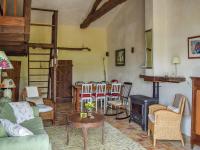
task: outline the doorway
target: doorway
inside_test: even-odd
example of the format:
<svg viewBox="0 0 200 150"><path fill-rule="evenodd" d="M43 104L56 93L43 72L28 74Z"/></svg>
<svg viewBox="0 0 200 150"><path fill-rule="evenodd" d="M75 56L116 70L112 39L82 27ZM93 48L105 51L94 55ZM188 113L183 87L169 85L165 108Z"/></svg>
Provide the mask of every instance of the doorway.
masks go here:
<svg viewBox="0 0 200 150"><path fill-rule="evenodd" d="M56 81L56 90L57 88L56 95L56 123L60 125L62 125L66 123L66 116L68 112L66 111L71 109L68 109L71 107L72 97L72 60L58 60L57 73L56 71L57 76Z"/></svg>

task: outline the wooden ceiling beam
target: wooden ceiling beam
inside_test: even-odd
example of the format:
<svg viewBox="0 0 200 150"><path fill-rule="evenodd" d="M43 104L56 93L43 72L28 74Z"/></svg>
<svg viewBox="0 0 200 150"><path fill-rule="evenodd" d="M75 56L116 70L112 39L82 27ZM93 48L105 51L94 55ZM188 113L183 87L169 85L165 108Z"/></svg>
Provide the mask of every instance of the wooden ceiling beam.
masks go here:
<svg viewBox="0 0 200 150"><path fill-rule="evenodd" d="M110 11L117 6L125 2L126 1L128 0L109 0L106 2L98 9L97 8L99 5L101 1L102 0L96 0L92 8L92 9L85 20L81 23L80 28L85 29L83 28L87 28L90 24L104 15L108 12Z"/></svg>
<svg viewBox="0 0 200 150"><path fill-rule="evenodd" d="M90 14L90 15L94 13L99 5L102 1L103 0L96 0L95 3L94 3L92 8L89 14Z"/></svg>

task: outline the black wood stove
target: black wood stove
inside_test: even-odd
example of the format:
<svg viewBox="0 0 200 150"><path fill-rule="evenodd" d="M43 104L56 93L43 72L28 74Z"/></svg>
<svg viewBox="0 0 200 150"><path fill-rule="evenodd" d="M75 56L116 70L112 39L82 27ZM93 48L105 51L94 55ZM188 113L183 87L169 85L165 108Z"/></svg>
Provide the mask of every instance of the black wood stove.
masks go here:
<svg viewBox="0 0 200 150"><path fill-rule="evenodd" d="M133 121L137 123L141 126L144 131L147 131L148 127L148 114L149 110L148 107L153 104L158 104L159 101L158 98L153 98L142 95L131 95L130 97L131 101L130 106L130 118L129 122Z"/></svg>

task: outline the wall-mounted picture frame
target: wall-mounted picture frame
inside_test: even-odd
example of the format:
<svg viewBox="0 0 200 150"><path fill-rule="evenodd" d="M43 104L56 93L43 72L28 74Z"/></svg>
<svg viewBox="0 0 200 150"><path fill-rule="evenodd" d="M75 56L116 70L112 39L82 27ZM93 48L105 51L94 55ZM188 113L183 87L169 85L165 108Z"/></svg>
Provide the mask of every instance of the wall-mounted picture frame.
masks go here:
<svg viewBox="0 0 200 150"><path fill-rule="evenodd" d="M115 65L118 66L125 66L125 49L118 49L120 50L116 50L115 55Z"/></svg>
<svg viewBox="0 0 200 150"><path fill-rule="evenodd" d="M192 37L188 37L188 58L191 59L195 59L200 58L200 36L194 36Z"/></svg>

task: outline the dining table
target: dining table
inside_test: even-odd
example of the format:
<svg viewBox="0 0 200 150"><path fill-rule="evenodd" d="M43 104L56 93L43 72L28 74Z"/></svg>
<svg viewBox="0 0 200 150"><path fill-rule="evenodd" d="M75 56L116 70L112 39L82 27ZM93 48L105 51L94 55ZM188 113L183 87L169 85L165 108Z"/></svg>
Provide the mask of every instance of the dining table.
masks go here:
<svg viewBox="0 0 200 150"><path fill-rule="evenodd" d="M75 111L80 112L80 102L81 96L80 98L82 86L80 85L73 85L73 106ZM106 86L106 90L109 91L111 90L112 84L107 84ZM93 89L94 94L96 90L96 86L94 85L92 87Z"/></svg>

